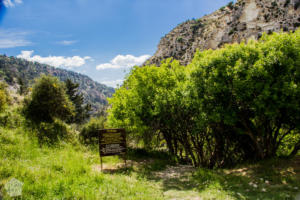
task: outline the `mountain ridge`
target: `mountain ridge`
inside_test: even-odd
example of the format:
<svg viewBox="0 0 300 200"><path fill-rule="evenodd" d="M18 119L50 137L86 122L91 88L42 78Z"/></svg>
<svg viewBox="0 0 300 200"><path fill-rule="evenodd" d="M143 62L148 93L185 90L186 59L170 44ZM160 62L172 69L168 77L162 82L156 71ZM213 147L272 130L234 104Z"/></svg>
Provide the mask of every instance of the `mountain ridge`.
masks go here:
<svg viewBox="0 0 300 200"><path fill-rule="evenodd" d="M115 90L111 87L109 87L103 84L96 82L86 75L82 74L69 70L58 68L45 64L40 64L42 63L28 61L24 59L18 58L12 56L8 57L4 55L0 55L0 76L8 85L13 86L18 89L19 85L18 80L21 79L27 87L32 85L35 78L39 77L41 74L52 75L59 78L59 80L64 81L68 78L74 82L79 83L79 92L84 95L85 103L92 104L92 113L96 114L100 112L106 107L108 103L106 99L107 97L111 97Z"/></svg>

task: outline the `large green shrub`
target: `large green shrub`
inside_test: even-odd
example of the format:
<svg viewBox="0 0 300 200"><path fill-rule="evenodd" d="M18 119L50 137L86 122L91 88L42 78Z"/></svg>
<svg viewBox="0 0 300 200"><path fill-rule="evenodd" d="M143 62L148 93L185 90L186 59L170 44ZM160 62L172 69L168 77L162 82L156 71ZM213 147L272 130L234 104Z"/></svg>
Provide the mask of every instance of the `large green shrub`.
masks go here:
<svg viewBox="0 0 300 200"><path fill-rule="evenodd" d="M105 119L104 117L98 117L96 118L91 118L83 127L80 133L80 137L82 141L82 142L90 144L95 143L98 141L99 130L102 129L104 129Z"/></svg>
<svg viewBox="0 0 300 200"><path fill-rule="evenodd" d="M72 138L72 132L69 126L64 122L58 119L55 119L54 121L50 123L48 122L41 122L38 126L36 130L37 136L39 140L40 143L47 144L53 144L60 140L65 140L69 138Z"/></svg>
<svg viewBox="0 0 300 200"><path fill-rule="evenodd" d="M229 144L233 148L241 149L242 157L253 159L263 159L275 156L278 149L283 139L288 135L295 131L299 134L300 108L300 90L299 86L300 82L300 30L294 33L274 33L272 36L264 35L259 42L255 41L251 41L246 44L239 44L229 45L224 48L214 51L197 52L191 66L194 69L191 75L197 97L197 101L200 101L199 110L206 117L202 120L211 128L211 134L214 134L218 144L217 159L224 157L224 153ZM238 141L234 146L231 141ZM242 143L243 147L239 147Z"/></svg>
<svg viewBox="0 0 300 200"><path fill-rule="evenodd" d="M110 125L114 127L125 127L130 136L138 140L142 139L144 144L148 147L151 146L153 141L163 135L172 152L174 151L173 136L175 132L179 131L183 128L175 125L183 125L183 121L189 121L189 111L185 112L185 100L183 91L185 86L181 84L186 79L185 68L176 61L173 62L169 59L160 66L159 68L153 65L141 68L137 67L132 70L128 79L124 82L124 86L119 89L109 101L112 105L108 119ZM182 123L176 123L181 121Z"/></svg>
<svg viewBox="0 0 300 200"><path fill-rule="evenodd" d="M24 115L23 115L20 107L16 106L12 106L12 107L7 108L3 111L0 114L0 126L3 126L11 128L17 128L22 126L25 125L25 120Z"/></svg>
<svg viewBox="0 0 300 200"><path fill-rule="evenodd" d="M31 93L29 97L25 101L24 109L24 113L27 119L31 122L31 126L35 129L40 142L45 143L52 144L60 139L68 137L70 131L68 127L64 122L74 115L74 106L67 96L66 91L65 85L56 78L55 77L42 75L39 79L36 80Z"/></svg>
<svg viewBox="0 0 300 200"><path fill-rule="evenodd" d="M52 122L56 119L66 120L74 115L74 106L66 94L66 89L64 83L61 82L55 77L43 75L36 80L29 98L25 100L25 105L24 109L26 116L30 120L35 123L48 122Z"/></svg>
<svg viewBox="0 0 300 200"><path fill-rule="evenodd" d="M159 67L153 66L137 67L132 70L122 87L118 89L109 101L111 105L109 112L108 121L110 126L125 127L131 135L142 136L149 141L155 136L165 142L170 152L180 158L189 160L195 165L204 165L210 167L230 165L247 160L259 160L274 157L280 146L292 135L299 135L300 127L300 53L300 29L294 33L275 33L271 35L265 35L258 41L249 41L245 43L229 45L217 50L209 50L196 53L192 62L186 67L182 66L176 61L167 60ZM291 137L297 140L284 147L289 148L288 152L296 153L300 147L299 137Z"/></svg>

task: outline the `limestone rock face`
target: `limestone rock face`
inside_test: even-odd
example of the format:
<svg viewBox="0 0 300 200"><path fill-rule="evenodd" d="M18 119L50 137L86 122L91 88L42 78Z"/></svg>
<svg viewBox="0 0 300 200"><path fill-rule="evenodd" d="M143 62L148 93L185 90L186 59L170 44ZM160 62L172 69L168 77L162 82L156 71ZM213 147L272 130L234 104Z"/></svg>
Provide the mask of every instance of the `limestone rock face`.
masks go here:
<svg viewBox="0 0 300 200"><path fill-rule="evenodd" d="M157 51L145 64L153 64L160 65L162 60L171 57L175 58L185 65L191 61L196 50L215 49L227 43L241 42L250 38L258 39L262 34L263 32L272 33L270 32L289 31L293 31L300 26L300 0L239 0L234 4L228 4L227 6L223 7L211 14L195 20L189 20L177 26L169 33L163 37L159 43Z"/></svg>

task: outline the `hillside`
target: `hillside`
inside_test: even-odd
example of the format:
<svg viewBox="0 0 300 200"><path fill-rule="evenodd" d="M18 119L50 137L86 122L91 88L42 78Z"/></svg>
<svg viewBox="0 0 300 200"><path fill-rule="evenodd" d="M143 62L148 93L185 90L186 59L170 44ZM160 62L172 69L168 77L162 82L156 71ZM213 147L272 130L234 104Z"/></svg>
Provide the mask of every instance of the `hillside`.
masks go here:
<svg viewBox="0 0 300 200"><path fill-rule="evenodd" d="M32 84L35 78L39 77L41 73L42 74L47 74L52 75L58 77L62 82L69 78L74 82L81 84L80 85L80 91L83 95L85 99L86 103L91 103L94 113L101 111L104 106L108 104L106 98L111 96L114 91L114 89L94 81L86 75L79 74L79 73L63 69L53 67L45 64L41 64L36 62L30 62L23 59L19 59L14 57L9 57L0 55L0 77L6 81L10 86L14 86L14 88L18 88L19 78L28 86Z"/></svg>
<svg viewBox="0 0 300 200"><path fill-rule="evenodd" d="M211 14L198 19L189 20L179 25L161 39L156 52L146 63L160 65L161 60L172 57L178 60L185 65L191 61L196 50L215 49L227 43L239 42L245 39L252 38L258 39L263 32L272 33L270 32L289 31L293 31L300 26L300 0L238 0L236 4L230 3Z"/></svg>

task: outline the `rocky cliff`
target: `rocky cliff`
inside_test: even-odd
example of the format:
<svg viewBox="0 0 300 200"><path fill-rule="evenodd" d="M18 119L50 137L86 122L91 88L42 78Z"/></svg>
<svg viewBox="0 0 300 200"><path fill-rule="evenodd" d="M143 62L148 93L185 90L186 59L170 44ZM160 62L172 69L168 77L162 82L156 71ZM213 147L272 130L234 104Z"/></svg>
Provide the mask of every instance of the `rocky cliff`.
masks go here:
<svg viewBox="0 0 300 200"><path fill-rule="evenodd" d="M300 26L300 0L240 0L235 3L230 3L211 14L203 17L199 19L189 20L179 25L161 39L156 52L146 63L160 65L161 60L171 57L175 58L185 65L191 61L196 50L215 49L226 43L240 42L242 40L252 38L258 39L263 32L272 33L270 32L288 31L292 31Z"/></svg>

